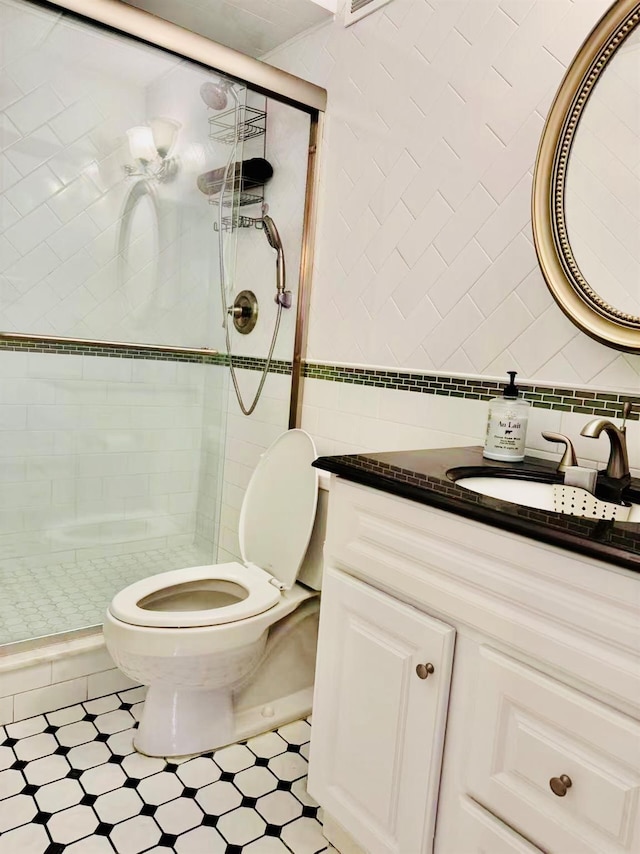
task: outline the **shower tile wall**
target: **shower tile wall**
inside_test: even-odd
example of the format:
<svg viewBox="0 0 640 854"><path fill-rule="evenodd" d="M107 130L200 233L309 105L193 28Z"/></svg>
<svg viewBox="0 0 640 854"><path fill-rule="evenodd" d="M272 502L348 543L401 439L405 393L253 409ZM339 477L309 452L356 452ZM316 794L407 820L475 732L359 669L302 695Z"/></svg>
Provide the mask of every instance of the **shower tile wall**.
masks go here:
<svg viewBox="0 0 640 854"><path fill-rule="evenodd" d="M291 360L293 351L304 212L310 121L308 114L267 98L267 136L247 141L244 146L244 159L265 156L273 167L274 175L264 187L264 198L270 215L275 222L284 248L286 271L286 285L294 294L293 309L283 312L274 355L276 359ZM237 291L247 288L253 289L260 303L259 321L251 335L233 334L233 353L263 357L268 353L277 310L274 299L276 288L276 255L260 229L244 228L237 232L237 254L234 285ZM260 216L260 207L250 206L240 211L253 217ZM265 99L256 100L250 93L247 99L261 109L265 109ZM256 270L261 270L260 278L256 277Z"/></svg>
<svg viewBox="0 0 640 854"><path fill-rule="evenodd" d="M209 279L202 272L209 266L213 248L202 242L203 214L209 213L206 201L195 189L196 153L203 159L208 150L206 110L198 97L199 85L212 75L153 48L69 20L52 11L12 0L0 0L1 66L0 117L0 328L11 331L201 347L208 344ZM154 115L164 115L182 122L176 150L181 159L181 169L174 183L154 185L158 221L155 235L151 223L138 216L133 240L124 258L118 255L125 198L136 180L125 176L124 165L133 163L127 144L126 129L144 124ZM188 112L175 109L175 98L163 99L177 80L200 104L199 122L193 125Z"/></svg>
<svg viewBox="0 0 640 854"><path fill-rule="evenodd" d="M267 378L261 398L253 414L248 418L242 415L233 392L229 392L226 447L218 555L218 561L237 560L241 557L238 540L238 525L241 506L248 482L263 452L288 426L289 402L291 387L291 375L270 373ZM252 400L260 378L260 372L241 370L236 373L246 399Z"/></svg>
<svg viewBox="0 0 640 854"><path fill-rule="evenodd" d="M198 94L201 83L213 75L158 50L63 18L55 11L12 0L0 0L0 330L198 347L212 346L220 310L217 288L217 241L213 240L213 208L196 188L196 174L218 165L222 156L208 138L208 113ZM0 643L97 623L112 592L144 574L212 560L216 535L216 491L226 403L223 368L170 361L0 351L0 574L18 597L0 615ZM181 167L175 182L153 186L158 221L155 237L138 217L126 255L119 257L125 198L136 180L125 176L124 166L132 163L125 130L161 114L181 122L177 147ZM65 596L77 606L66 612ZM150 250L157 250L157 268Z"/></svg>
<svg viewBox="0 0 640 854"><path fill-rule="evenodd" d="M220 530L220 504L222 487L221 483L226 466L225 458L226 448L226 425L228 401L229 372L227 367L207 365L204 370L203 401L203 410L196 517L195 545L211 558L216 559Z"/></svg>
<svg viewBox="0 0 640 854"><path fill-rule="evenodd" d="M0 641L28 638L32 620L43 622L41 634L77 627L58 597L85 595L84 603L76 603L75 614L81 625L96 624L107 600L104 587L122 584L120 576L143 571L139 562L149 558L144 574L156 563L158 570L173 568L163 557L176 548L194 545L200 466L204 371L211 366L189 363L1 351L0 356L0 398L2 402L0 444L0 575L24 605L35 604L40 612L9 631L0 618ZM108 568L103 561L122 555L123 567ZM11 604L15 614L19 604L17 597ZM76 567L53 573L63 565ZM137 566L126 557L136 555ZM11 619L10 611L0 616Z"/></svg>
<svg viewBox="0 0 640 854"><path fill-rule="evenodd" d="M275 171L273 177L264 187L264 198L282 240L287 273L286 286L294 293L293 309L283 312L273 358L292 361L293 353L304 210L310 122L308 115L272 100L267 100L267 136L245 142L243 159L266 156ZM288 425L291 376L282 374L269 374L261 398L251 417L242 415L232 388L228 395L228 413L218 560L239 560L238 523L242 500L250 477L262 453ZM243 227L236 232L237 246L236 266L230 283L234 294L245 288L253 289L259 301L259 321L251 335L232 334L232 352L236 355L267 357L277 311L274 299L276 288L276 255L260 229ZM260 379L259 371L238 370L237 377L245 405L251 403ZM253 217L261 216L259 205L240 208L241 213ZM247 101L257 108L264 109L265 101L249 92ZM220 322L215 321L216 330L220 330Z"/></svg>

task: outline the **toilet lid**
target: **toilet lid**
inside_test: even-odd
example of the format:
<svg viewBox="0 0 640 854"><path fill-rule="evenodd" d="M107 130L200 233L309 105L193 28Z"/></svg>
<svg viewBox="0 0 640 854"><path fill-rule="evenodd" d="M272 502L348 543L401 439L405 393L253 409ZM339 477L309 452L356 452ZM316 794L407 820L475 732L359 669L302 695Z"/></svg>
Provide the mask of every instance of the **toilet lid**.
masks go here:
<svg viewBox="0 0 640 854"><path fill-rule="evenodd" d="M239 539L242 558L245 562L254 564L272 575L290 589L295 582L310 539L316 512L318 484L318 472L311 465L317 455L313 440L304 430L292 429L282 434L263 454L249 482L242 506L239 524Z"/></svg>

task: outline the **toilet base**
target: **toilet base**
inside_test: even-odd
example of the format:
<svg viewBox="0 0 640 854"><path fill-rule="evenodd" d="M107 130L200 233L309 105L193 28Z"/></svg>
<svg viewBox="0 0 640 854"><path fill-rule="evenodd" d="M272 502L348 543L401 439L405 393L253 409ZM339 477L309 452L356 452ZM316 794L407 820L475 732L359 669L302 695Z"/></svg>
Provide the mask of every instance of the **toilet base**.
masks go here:
<svg viewBox="0 0 640 854"><path fill-rule="evenodd" d="M234 740L234 717L231 691L227 689L209 690L176 689L162 684L150 685L144 704L142 715L133 743L137 751L146 755L159 757L187 755L206 752L228 744Z"/></svg>

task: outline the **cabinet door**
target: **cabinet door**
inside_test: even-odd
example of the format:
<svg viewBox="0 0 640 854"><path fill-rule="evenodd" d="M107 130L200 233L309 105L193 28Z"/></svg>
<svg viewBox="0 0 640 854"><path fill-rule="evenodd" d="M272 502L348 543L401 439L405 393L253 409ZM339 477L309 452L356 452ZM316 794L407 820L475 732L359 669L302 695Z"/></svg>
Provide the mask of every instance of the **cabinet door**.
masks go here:
<svg viewBox="0 0 640 854"><path fill-rule="evenodd" d="M425 854L432 849L455 633L455 629L336 570L328 569L323 581L308 790L369 854ZM434 670L422 679L416 672L417 665L432 665Z"/></svg>

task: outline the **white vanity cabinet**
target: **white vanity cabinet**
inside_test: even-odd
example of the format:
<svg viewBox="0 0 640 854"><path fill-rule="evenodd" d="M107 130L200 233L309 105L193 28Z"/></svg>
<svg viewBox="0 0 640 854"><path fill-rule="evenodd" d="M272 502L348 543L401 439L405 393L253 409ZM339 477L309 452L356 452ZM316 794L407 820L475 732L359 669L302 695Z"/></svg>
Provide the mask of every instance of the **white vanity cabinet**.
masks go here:
<svg viewBox="0 0 640 854"><path fill-rule="evenodd" d="M334 477L331 490L308 789L328 813L327 827L339 827L344 854L360 850L374 854L536 854L636 854L640 849L640 575L615 566ZM431 663L434 671L420 680L415 667Z"/></svg>
<svg viewBox="0 0 640 854"><path fill-rule="evenodd" d="M323 598L313 722L314 742L308 787L343 828L368 849L393 854L430 851L434 828L455 633L454 629L337 570L328 569L323 580Z"/></svg>

